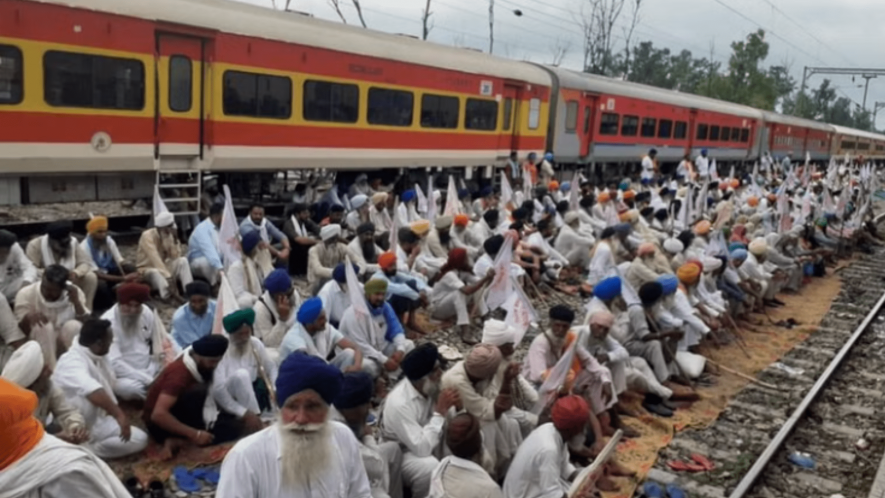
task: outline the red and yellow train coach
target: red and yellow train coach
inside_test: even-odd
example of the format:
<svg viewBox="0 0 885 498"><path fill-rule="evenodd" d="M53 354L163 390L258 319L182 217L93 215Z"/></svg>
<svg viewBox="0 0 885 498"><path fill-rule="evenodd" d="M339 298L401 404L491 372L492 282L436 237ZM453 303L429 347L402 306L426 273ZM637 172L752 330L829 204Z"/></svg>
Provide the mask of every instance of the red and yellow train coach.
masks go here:
<svg viewBox="0 0 885 498"><path fill-rule="evenodd" d="M496 164L514 150L523 154L544 149L550 100L550 75L539 67L473 52L229 1L155 0L144 2L109 0L0 0L0 143L0 171L9 183L28 175L31 190L46 188L38 174L78 174L86 187L106 181L110 190L144 188L130 176L108 176L103 173L179 170L206 171L271 171L301 168L371 169L389 167L470 166Z"/></svg>

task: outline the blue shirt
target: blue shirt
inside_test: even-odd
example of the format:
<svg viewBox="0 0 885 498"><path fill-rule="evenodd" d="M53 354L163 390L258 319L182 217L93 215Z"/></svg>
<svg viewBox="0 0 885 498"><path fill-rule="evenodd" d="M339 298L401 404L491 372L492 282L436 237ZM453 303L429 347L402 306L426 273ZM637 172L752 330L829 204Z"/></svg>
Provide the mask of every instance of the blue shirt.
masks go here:
<svg viewBox="0 0 885 498"><path fill-rule="evenodd" d="M202 257L207 259L214 268L219 270L223 269L223 265L219 251L216 242L219 232L209 217L197 225L190 237L188 243L189 250L187 257L190 262Z"/></svg>
<svg viewBox="0 0 885 498"><path fill-rule="evenodd" d="M386 300L380 308L374 308L371 304L367 302L367 307L370 313L374 317L383 316L386 325L385 340L392 343L394 338L398 335L404 334L404 330L394 310L390 304Z"/></svg>
<svg viewBox="0 0 885 498"><path fill-rule="evenodd" d="M93 260L102 273L109 273L117 269L117 264L112 253L104 248L101 248L94 244L91 236L87 236L86 240L88 249ZM108 245L113 242L108 235Z"/></svg>
<svg viewBox="0 0 885 498"><path fill-rule="evenodd" d="M265 226L269 239L267 242L281 242L284 240L288 240L286 235L269 220L265 218ZM250 232L255 230L259 230L252 222L250 217L248 215L241 223L239 228L241 236L244 236Z"/></svg>
<svg viewBox="0 0 885 498"><path fill-rule="evenodd" d="M172 318L172 330L171 335L178 345L183 349L189 346L194 342L203 337L211 334L216 310L216 301L210 299L206 314L202 316L198 316L191 311L189 304L185 304L177 309Z"/></svg>
<svg viewBox="0 0 885 498"><path fill-rule="evenodd" d="M394 276L390 277L382 270L378 270L372 277L372 279L382 279L388 281L388 286L386 294L386 299L390 299L391 296L396 295L404 297L413 300L419 299L421 291L428 287L423 280L401 272L397 272ZM407 282L414 281L416 289L411 287Z"/></svg>

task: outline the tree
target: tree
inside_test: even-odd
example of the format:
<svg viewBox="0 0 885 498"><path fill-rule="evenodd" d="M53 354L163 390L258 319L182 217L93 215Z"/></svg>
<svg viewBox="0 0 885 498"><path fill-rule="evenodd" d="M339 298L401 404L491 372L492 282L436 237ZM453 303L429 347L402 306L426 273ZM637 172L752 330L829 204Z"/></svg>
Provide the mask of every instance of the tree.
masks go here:
<svg viewBox="0 0 885 498"><path fill-rule="evenodd" d="M427 40L430 32L433 27L433 23L429 21L432 14L431 9L431 0L426 0L425 8L422 13L422 40Z"/></svg>
<svg viewBox="0 0 885 498"><path fill-rule="evenodd" d="M571 47L571 43L569 41L557 38L555 43L551 46L552 58L550 65L556 67L560 66L562 62L568 53Z"/></svg>
<svg viewBox="0 0 885 498"><path fill-rule="evenodd" d="M489 54L493 54L494 42L494 0L489 0Z"/></svg>
<svg viewBox="0 0 885 498"><path fill-rule="evenodd" d="M584 68L585 72L610 76L615 60L612 54L613 38L613 28L623 9L626 0L586 0L582 5L579 23L582 28L584 47Z"/></svg>
<svg viewBox="0 0 885 498"><path fill-rule="evenodd" d="M631 21L629 25L623 29L625 43L625 47L623 65L623 73L627 75L630 71L631 57L631 44L634 31L640 20L640 9L642 0L633 0Z"/></svg>
<svg viewBox="0 0 885 498"><path fill-rule="evenodd" d="M328 0L329 3L333 8L341 20L344 24L348 24L346 19L341 9L340 0Z"/></svg>
<svg viewBox="0 0 885 498"><path fill-rule="evenodd" d="M359 0L352 0L352 2L356 10L360 22L364 28L367 28L367 26L364 18Z"/></svg>

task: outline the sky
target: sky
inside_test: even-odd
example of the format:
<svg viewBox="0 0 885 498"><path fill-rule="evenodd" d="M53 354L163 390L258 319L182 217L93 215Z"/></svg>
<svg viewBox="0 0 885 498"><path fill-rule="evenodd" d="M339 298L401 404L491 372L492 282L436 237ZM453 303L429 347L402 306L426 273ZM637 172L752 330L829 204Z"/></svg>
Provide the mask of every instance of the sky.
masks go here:
<svg viewBox="0 0 885 498"><path fill-rule="evenodd" d="M641 0L639 23L634 32L633 42L652 41L656 47L666 47L676 53L688 48L695 57L709 57L726 64L731 52L730 43L760 28L766 29L770 49L766 65L787 65L799 85L804 67L885 68L885 31L880 28L885 15L885 0ZM495 41L493 53L499 56L550 64L558 46L568 48L561 66L580 70L582 65L581 9L589 0L495 0ZM428 39L437 43L489 50L488 0L430 0L433 27ZM427 0L359 0L369 29L420 36L422 27L421 17ZM822 75L809 76L807 87L816 88L828 77L840 96L846 96L859 105L863 102L865 80L860 76ZM329 0L291 0L290 9L311 14L316 17L341 22ZM870 80L867 107L872 111L876 102L884 104L876 123L879 129L885 128L885 75ZM624 50L624 31L630 23L633 0L626 0L624 11L616 24L615 50ZM339 0L345 17L350 24L360 23L350 0ZM273 0L239 0L271 8ZM281 9L286 0L275 0Z"/></svg>

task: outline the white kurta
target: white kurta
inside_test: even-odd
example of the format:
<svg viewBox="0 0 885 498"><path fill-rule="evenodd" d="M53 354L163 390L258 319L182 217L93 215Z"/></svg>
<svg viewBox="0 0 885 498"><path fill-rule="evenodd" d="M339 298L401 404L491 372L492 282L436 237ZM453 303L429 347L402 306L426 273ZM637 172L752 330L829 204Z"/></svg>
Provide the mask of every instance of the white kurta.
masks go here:
<svg viewBox="0 0 885 498"><path fill-rule="evenodd" d="M328 422L332 427L332 457L326 470L308 485L299 489L286 489L282 487L280 462L281 454L279 429L275 424L238 442L226 456L220 470L221 477L216 494L216 498L251 498L255 497L280 498L371 498L370 485L361 458L358 442L349 428L337 422Z"/></svg>
<svg viewBox="0 0 885 498"><path fill-rule="evenodd" d="M251 350L240 356L235 356L233 346L228 347L227 351L215 371L212 384L212 392L218 406L225 411L241 418L247 411L256 414L260 412L252 384L260 377L259 362L271 384L275 384L278 372L276 362L271 358L261 340L255 337L250 337L251 345Z"/></svg>
<svg viewBox="0 0 885 498"><path fill-rule="evenodd" d="M0 291L7 299L10 303L14 302L16 295L21 288L39 280L37 269L17 242L10 247L10 252L5 261L0 264Z"/></svg>
<svg viewBox="0 0 885 498"><path fill-rule="evenodd" d="M551 422L537 428L523 443L517 452L509 468L503 487L504 495L508 498L560 498L568 492L570 485L568 479L576 468L570 463L567 445Z"/></svg>
<svg viewBox="0 0 885 498"><path fill-rule="evenodd" d="M336 324L340 323L346 309L350 307L351 303L349 295L341 289L340 284L334 280L330 280L323 285L317 295L322 301L324 310L329 321ZM363 295L363 289L361 285L356 292Z"/></svg>
<svg viewBox="0 0 885 498"><path fill-rule="evenodd" d="M145 399L148 386L153 382L154 378L161 368L159 359L161 351L151 351L154 342L155 328L163 324L156 320L153 311L143 304L137 331L124 331L120 325L119 308L115 305L102 315L102 319L111 321L114 338L108 357L117 379L114 392L123 399Z"/></svg>

